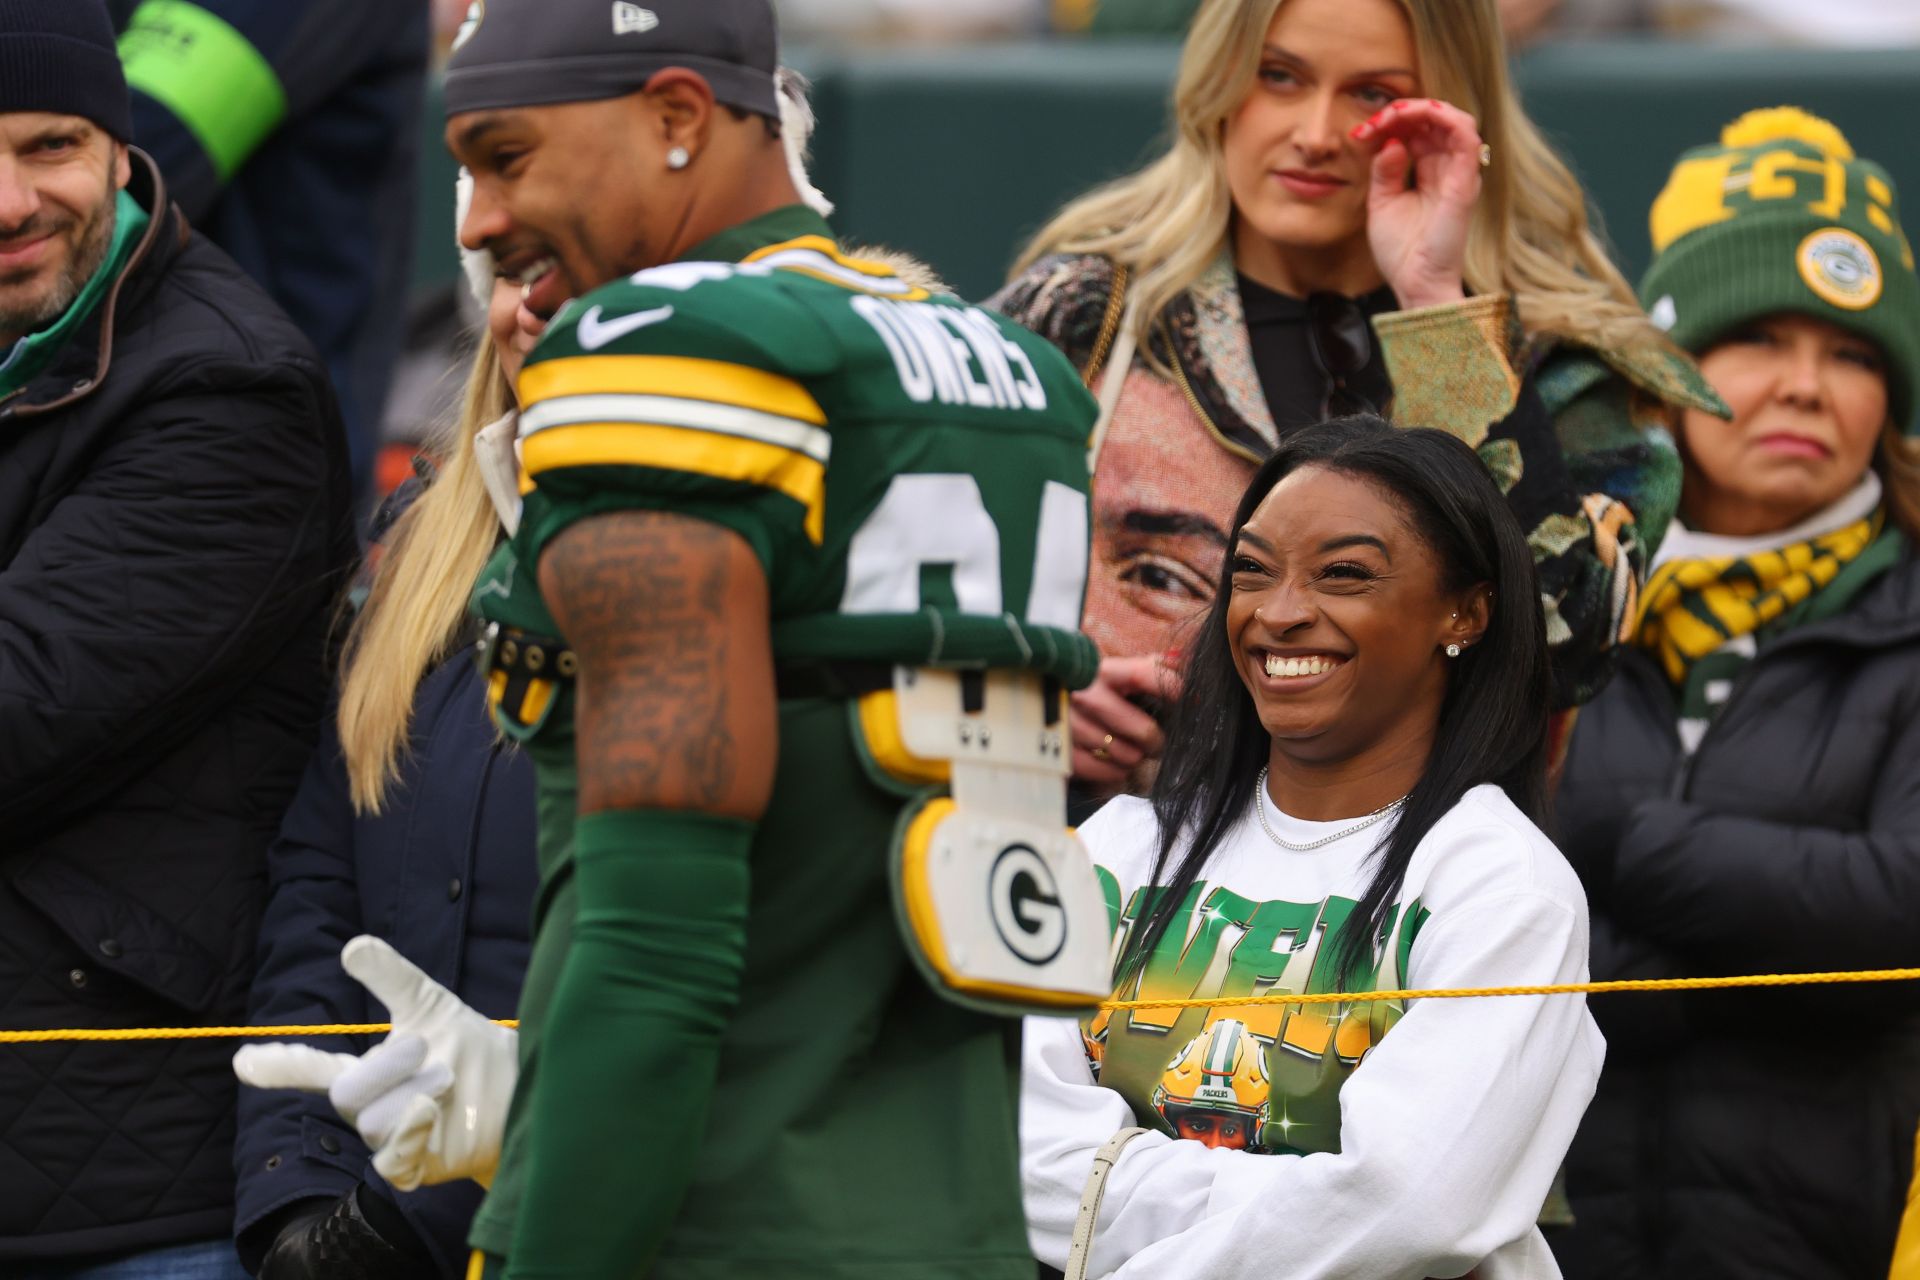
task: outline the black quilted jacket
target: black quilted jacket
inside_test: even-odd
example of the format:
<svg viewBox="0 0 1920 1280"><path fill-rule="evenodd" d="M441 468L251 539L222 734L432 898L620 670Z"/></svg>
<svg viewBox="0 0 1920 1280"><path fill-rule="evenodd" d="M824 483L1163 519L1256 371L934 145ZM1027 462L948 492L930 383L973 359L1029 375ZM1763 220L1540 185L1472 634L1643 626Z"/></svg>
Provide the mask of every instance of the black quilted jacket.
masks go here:
<svg viewBox="0 0 1920 1280"><path fill-rule="evenodd" d="M155 217L111 294L45 374L0 405L0 1027L21 1028L223 1025L243 1021L263 885L263 855L300 776L324 710L330 600L352 551L346 470L337 411L321 365L290 322L221 252L193 235L169 204L152 163L136 151L133 194ZM232 1217L232 1041L0 1047L0 1276L16 1262L224 1237Z"/></svg>
<svg viewBox="0 0 1920 1280"><path fill-rule="evenodd" d="M1592 975L1596 980L1905 967L1920 964L1920 564L1910 552L1833 618L1791 630L1760 649L1688 764L1681 759L1669 683L1642 649L1626 650L1614 681L1578 718L1558 801L1559 843L1586 883L1592 903ZM1597 996L1590 1007L1608 1041L1604 1073L1566 1164L1575 1227L1550 1239L1568 1280L1885 1280L1909 1179L1920 1106L1920 982L1857 986Z"/></svg>

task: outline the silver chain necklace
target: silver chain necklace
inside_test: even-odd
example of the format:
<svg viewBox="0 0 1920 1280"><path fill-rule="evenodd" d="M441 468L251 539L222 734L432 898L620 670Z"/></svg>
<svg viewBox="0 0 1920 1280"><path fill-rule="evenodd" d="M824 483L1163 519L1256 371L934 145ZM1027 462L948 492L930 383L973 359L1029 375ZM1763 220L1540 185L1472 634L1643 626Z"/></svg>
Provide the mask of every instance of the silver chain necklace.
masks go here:
<svg viewBox="0 0 1920 1280"><path fill-rule="evenodd" d="M1349 837L1376 824L1405 805L1407 797L1403 796L1374 811L1355 824L1331 835L1307 843L1298 843L1285 839L1274 830L1265 813L1265 803L1269 770L1263 766L1257 782L1256 811L1262 830L1278 847L1295 852L1308 852Z"/></svg>

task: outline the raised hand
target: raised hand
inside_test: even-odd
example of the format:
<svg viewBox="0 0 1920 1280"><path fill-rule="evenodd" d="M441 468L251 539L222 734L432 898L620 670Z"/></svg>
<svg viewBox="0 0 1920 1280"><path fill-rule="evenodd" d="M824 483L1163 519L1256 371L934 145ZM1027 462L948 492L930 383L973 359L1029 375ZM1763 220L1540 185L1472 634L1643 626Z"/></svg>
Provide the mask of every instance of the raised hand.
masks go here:
<svg viewBox="0 0 1920 1280"><path fill-rule="evenodd" d="M1163 656L1104 658L1093 685L1072 695L1070 707L1073 748L1073 777L1098 788L1125 785L1135 768L1159 756L1165 743L1158 721L1140 704L1163 705L1179 697L1180 673Z"/></svg>
<svg viewBox="0 0 1920 1280"><path fill-rule="evenodd" d="M1368 235L1376 264L1403 308L1411 309L1442 304L1464 298L1463 266L1469 229L1481 188L1483 144L1473 117L1456 107L1433 99L1400 99L1352 130L1354 141L1374 147L1368 205Z"/></svg>
<svg viewBox="0 0 1920 1280"><path fill-rule="evenodd" d="M508 1106L517 1076L517 1033L496 1025L458 999L380 939L364 936L352 939L342 951L342 966L388 1009L394 1033L364 1055L327 1053L305 1045L284 1043L245 1046L235 1054L234 1068L241 1081L254 1087L323 1092L373 1150L375 1169L399 1191L466 1178L488 1184L497 1165Z"/></svg>

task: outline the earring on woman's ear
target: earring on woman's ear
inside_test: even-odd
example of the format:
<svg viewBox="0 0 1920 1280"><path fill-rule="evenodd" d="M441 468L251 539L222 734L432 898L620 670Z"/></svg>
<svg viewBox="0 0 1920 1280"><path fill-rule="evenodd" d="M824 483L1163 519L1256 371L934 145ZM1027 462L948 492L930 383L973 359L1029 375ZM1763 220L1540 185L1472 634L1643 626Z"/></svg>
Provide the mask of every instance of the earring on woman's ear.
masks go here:
<svg viewBox="0 0 1920 1280"><path fill-rule="evenodd" d="M668 151L666 159L668 168L675 171L684 170L691 163L691 155L687 148L680 146L675 146Z"/></svg>
<svg viewBox="0 0 1920 1280"><path fill-rule="evenodd" d="M1446 655L1450 658L1458 658L1462 652L1462 646L1457 643L1451 643L1444 647Z"/></svg>

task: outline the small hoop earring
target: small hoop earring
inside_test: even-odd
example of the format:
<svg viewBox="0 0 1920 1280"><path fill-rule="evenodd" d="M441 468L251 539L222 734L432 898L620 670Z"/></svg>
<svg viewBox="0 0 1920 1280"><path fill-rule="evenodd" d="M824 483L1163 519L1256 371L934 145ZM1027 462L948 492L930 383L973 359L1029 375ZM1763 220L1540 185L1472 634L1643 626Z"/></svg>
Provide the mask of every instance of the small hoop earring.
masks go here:
<svg viewBox="0 0 1920 1280"><path fill-rule="evenodd" d="M691 154L684 146L675 146L668 151L666 159L667 165L670 170L678 171L687 168L691 161Z"/></svg>
<svg viewBox="0 0 1920 1280"><path fill-rule="evenodd" d="M1450 658L1458 658L1462 652L1462 647L1457 643L1450 643L1445 648L1446 655Z"/></svg>

